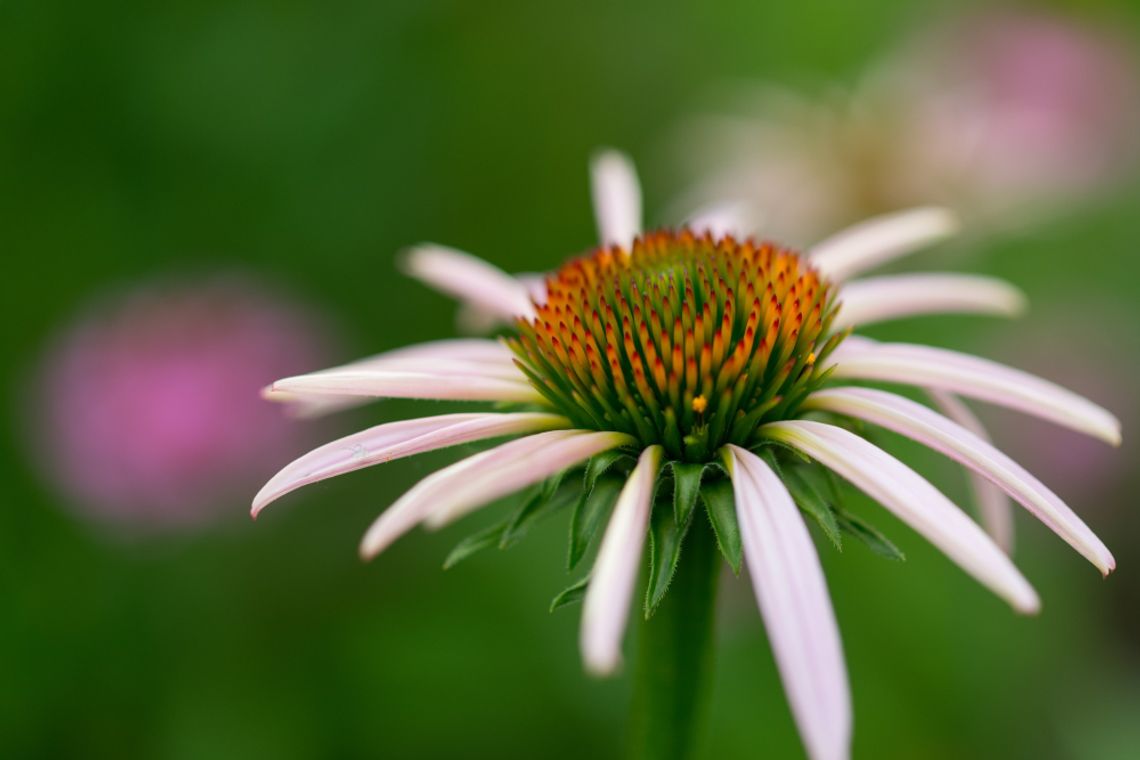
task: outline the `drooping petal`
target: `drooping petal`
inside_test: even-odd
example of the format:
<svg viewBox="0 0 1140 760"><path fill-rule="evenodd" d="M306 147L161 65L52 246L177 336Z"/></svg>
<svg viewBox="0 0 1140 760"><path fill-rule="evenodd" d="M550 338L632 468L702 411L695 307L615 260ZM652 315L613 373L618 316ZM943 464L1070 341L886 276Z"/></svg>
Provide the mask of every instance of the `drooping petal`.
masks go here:
<svg viewBox="0 0 1140 760"><path fill-rule="evenodd" d="M343 396L449 400L522 402L541 402L542 398L526 381L521 372L518 380L491 376L470 374L464 371L409 371L366 369L325 370L325 371L278 380L263 395L270 399L295 400L298 396L315 395L320 397Z"/></svg>
<svg viewBox="0 0 1140 760"><path fill-rule="evenodd" d="M849 282L843 285L840 294L842 304L835 322L837 328L855 327L909 316L952 313L966 313L1014 316L1025 310L1026 300L1022 292L1010 284L998 279L982 276L947 274L911 274L891 276L884 276Z"/></svg>
<svg viewBox="0 0 1140 760"><path fill-rule="evenodd" d="M604 245L620 245L628 250L641 230L642 218L642 202L640 186L635 167L628 156L616 150L604 150L595 155L591 162L591 184L593 204L600 238Z"/></svg>
<svg viewBox="0 0 1140 760"><path fill-rule="evenodd" d="M921 207L880 216L865 221L833 235L810 249L810 260L826 276L833 280L844 280L861 272L932 244L957 233L959 226L957 218L947 209L936 207Z"/></svg>
<svg viewBox="0 0 1140 760"><path fill-rule="evenodd" d="M663 452L661 446L652 446L642 451L638 462L621 492L606 529L591 575L590 583L585 597L581 621L580 644L585 666L591 673L601 676L613 673L621 664L621 646L648 526L654 490Z"/></svg>
<svg viewBox="0 0 1140 760"><path fill-rule="evenodd" d="M813 394L805 403L805 408L829 411L871 422L918 441L940 452L989 479L1043 522L1106 575L1114 569L1115 562L1110 552L1081 519L1051 491L1023 468L993 446L959 425L924 406L905 398L879 390L863 388L833 388Z"/></svg>
<svg viewBox="0 0 1140 760"><path fill-rule="evenodd" d="M374 522L364 537L360 551L364 558L371 559L409 529L426 520L429 527L438 527L496 499L543 480L600 452L633 442L631 437L620 433L557 430L536 434L512 441L462 460L423 479L399 499Z"/></svg>
<svg viewBox="0 0 1140 760"><path fill-rule="evenodd" d="M515 278L484 260L455 249L435 244L423 244L409 250L403 258L403 267L406 273L459 300L476 306L484 312L494 314L506 322L518 317L533 318L534 310L527 288Z"/></svg>
<svg viewBox="0 0 1140 760"><path fill-rule="evenodd" d="M268 504L286 494L303 486L370 466L433 450L484 439L570 427L570 421L557 415L538 413L460 413L386 423L336 440L302 456L281 470L262 488L253 501L252 513L254 517Z"/></svg>
<svg viewBox="0 0 1140 760"><path fill-rule="evenodd" d="M1007 554L1012 556L1014 544L1014 534L1013 511L1010 499L1000 487L968 467L968 474L975 500L980 512L982 525L995 541ZM987 443L992 443L988 432L983 424L969 407L955 395L937 390L929 390L928 394L938 409L948 418Z"/></svg>
<svg viewBox="0 0 1140 760"><path fill-rule="evenodd" d="M733 462L732 481L745 558L752 583L796 723L812 760L849 757L852 719L849 688L840 637L819 559L807 529L793 499L772 469L753 453L730 444Z"/></svg>
<svg viewBox="0 0 1140 760"><path fill-rule="evenodd" d="M1008 558L980 527L927 481L904 464L859 436L837 427L819 422L801 420L772 423L760 429L768 437L786 444L817 460L865 492L930 541L968 573L1008 602L1019 612L1036 613L1040 605L1036 593Z"/></svg>
<svg viewBox="0 0 1140 760"><path fill-rule="evenodd" d="M1064 388L1025 372L982 358L934 347L896 343L875 343L866 340L853 343L845 340L831 357L836 366L834 378L884 381L942 390L1012 408L1094 436L1115 446L1121 442L1121 424L1111 413L1090 401Z"/></svg>

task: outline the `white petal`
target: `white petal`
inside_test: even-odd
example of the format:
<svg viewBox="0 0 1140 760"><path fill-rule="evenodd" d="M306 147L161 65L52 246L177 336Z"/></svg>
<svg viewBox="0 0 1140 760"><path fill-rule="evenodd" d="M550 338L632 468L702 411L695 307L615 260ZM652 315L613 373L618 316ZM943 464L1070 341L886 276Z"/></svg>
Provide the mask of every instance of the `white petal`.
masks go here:
<svg viewBox="0 0 1140 760"><path fill-rule="evenodd" d="M1036 613L1040 605L1037 595L1010 560L979 526L928 482L904 464L859 436L832 425L803 420L773 423L760 429L768 437L786 444L817 460L871 496L935 545L964 570L1022 613Z"/></svg>
<svg viewBox="0 0 1140 760"><path fill-rule="evenodd" d="M514 275L516 279L526 288L533 302L539 304L543 304L547 301L548 292L547 283L548 275L544 273L538 273L527 272Z"/></svg>
<svg viewBox="0 0 1140 760"><path fill-rule="evenodd" d="M944 349L910 344L873 344L865 341L850 345L845 340L831 357L836 366L834 377L899 383L942 390L1012 408L1100 438L1113 445L1119 445L1121 440L1120 423L1111 413L1090 401L1066 389L1025 372L988 360Z"/></svg>
<svg viewBox="0 0 1140 760"><path fill-rule="evenodd" d="M513 364L513 354L506 345L498 341L483 339L450 339L421 343L392 350L321 371L328 372L357 369L398 369L409 370L448 367L482 375L523 379ZM370 403L371 397L346 396L339 393L326 395L307 392L301 393L287 392L271 387L262 392L266 399L287 404L291 415L306 418L316 417Z"/></svg>
<svg viewBox="0 0 1140 760"><path fill-rule="evenodd" d="M284 468L264 486L254 499L252 513L254 517L268 504L286 494L303 486L370 466L429 451L489 438L570 427L570 421L556 415L537 413L462 413L385 423L331 442L302 456Z"/></svg>
<svg viewBox="0 0 1140 760"><path fill-rule="evenodd" d="M884 215L870 219L833 235L810 249L811 262L825 275L834 280L846 279L868 269L935 243L956 233L959 228L958 220L950 210L937 207L922 207Z"/></svg>
<svg viewBox="0 0 1140 760"><path fill-rule="evenodd" d="M1009 497L994 483L971 469L968 473L975 500L980 512L982 525L995 541L1007 554L1012 556L1014 544L1014 533L1013 512ZM928 394L940 411L950 419L986 443L993 443L984 425L967 405L955 395L941 391L929 390Z"/></svg>
<svg viewBox="0 0 1140 760"><path fill-rule="evenodd" d="M762 220L749 202L741 201L727 201L709 205L698 210L688 217L685 225L698 234L707 232L717 238L730 235L740 239L755 235L761 227Z"/></svg>
<svg viewBox="0 0 1140 760"><path fill-rule="evenodd" d="M620 494L606 529L592 572L584 603L581 621L580 644L586 668L595 675L609 675L621 665L621 643L626 625L652 506L653 494L662 456L662 447L652 446L643 451L636 466Z"/></svg>
<svg viewBox="0 0 1140 760"><path fill-rule="evenodd" d="M805 408L824 410L862 419L918 441L940 452L989 479L1049 527L1106 575L1116 566L1110 552L1081 519L1051 491L1023 468L997 449L959 425L916 402L882 391L863 388L835 388L814 393L805 404Z"/></svg>
<svg viewBox="0 0 1140 760"><path fill-rule="evenodd" d="M591 162L591 185L594 210L602 245L618 245L628 249L641 230L642 218L642 206L641 191L635 167L628 156L616 150L604 150L595 155Z"/></svg>
<svg viewBox="0 0 1140 760"><path fill-rule="evenodd" d="M836 328L859 326L905 317L919 315L953 313L967 313L1015 316L1025 309L1026 299L1020 290L1002 280L981 276L946 274L914 274L870 278L843 284L839 297L842 303L835 324Z"/></svg>
<svg viewBox="0 0 1140 760"><path fill-rule="evenodd" d="M292 400L301 395L312 394L323 397L338 395L347 396L448 400L486 401L537 402L543 398L525 381L453 372L417 372L359 369L330 370L278 380L265 394L266 398Z"/></svg>
<svg viewBox="0 0 1140 760"><path fill-rule="evenodd" d="M504 364L511 365L513 360L513 352L501 341L482 338L460 338L430 341L402 347L354 361L338 368L355 367L370 367L381 368L389 362L401 362L418 359L433 360L449 360L464 361L495 366Z"/></svg>
<svg viewBox="0 0 1140 760"><path fill-rule="evenodd" d="M527 288L510 275L485 261L462 251L435 244L423 244L409 250L403 258L403 267L406 273L453 297L473 305L506 321L521 317L533 320L535 312Z"/></svg>
<svg viewBox="0 0 1140 760"><path fill-rule="evenodd" d="M836 759L849 757L852 720L849 687L839 633L819 559L802 518L786 488L769 466L753 453L730 444L733 461L732 481L744 552L752 583L796 723L812 760Z"/></svg>
<svg viewBox="0 0 1140 760"><path fill-rule="evenodd" d="M555 430L517 439L472 456L434 473L416 484L381 515L368 530L361 544L360 553L366 559L373 558L401 535L419 523L427 521L428 527L438 527L470 511L546 478L603 451L633 442L631 437L622 434L565 430Z"/></svg>

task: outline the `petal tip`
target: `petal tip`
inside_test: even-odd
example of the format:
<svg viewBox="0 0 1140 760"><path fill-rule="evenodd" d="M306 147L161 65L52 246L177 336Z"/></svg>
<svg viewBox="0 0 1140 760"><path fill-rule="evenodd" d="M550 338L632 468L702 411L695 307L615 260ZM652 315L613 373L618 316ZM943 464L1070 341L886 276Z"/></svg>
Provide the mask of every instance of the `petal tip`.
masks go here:
<svg viewBox="0 0 1140 760"><path fill-rule="evenodd" d="M1013 601L1013 607L1016 612L1022 615L1029 616L1035 616L1039 614L1041 610L1041 602L1039 597L1036 592L1031 589L1026 589L1023 594Z"/></svg>
<svg viewBox="0 0 1140 760"><path fill-rule="evenodd" d="M611 677L621 668L621 660L620 656L606 654L594 653L592 654L584 654L584 666L587 673L591 676L599 679Z"/></svg>
<svg viewBox="0 0 1140 760"><path fill-rule="evenodd" d="M931 206L916 209L916 213L924 213L932 231L947 236L954 235L961 231L963 225L960 215L950 208L941 206Z"/></svg>

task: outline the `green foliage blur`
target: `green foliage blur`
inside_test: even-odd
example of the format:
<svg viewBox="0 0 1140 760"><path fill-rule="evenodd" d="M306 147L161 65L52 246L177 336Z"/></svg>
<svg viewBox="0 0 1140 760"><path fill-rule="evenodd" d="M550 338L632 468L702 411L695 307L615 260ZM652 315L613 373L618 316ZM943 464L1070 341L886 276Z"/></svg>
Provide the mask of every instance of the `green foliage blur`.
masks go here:
<svg viewBox="0 0 1140 760"><path fill-rule="evenodd" d="M898 0L779 3L403 1L319 3L265 0L79 3L56 0L4 0L0 2L0 250L4 263L4 424L0 537L0 756L11 758L607 758L621 756L629 683L587 678L577 658L577 606L547 613L551 598L567 585L565 520L548 521L510 551L484 553L445 573L440 566L464 528L410 535L371 565L358 562L355 544L371 519L409 485L455 455L430 455L337 479L288 498L253 524L241 502L222 525L193 535L131 540L106 535L58 504L27 464L24 383L44 341L88 294L155 275L237 268L262 274L328 310L349 335L342 359L453 333L454 305L397 274L393 256L405 245L429 239L474 252L511 271L546 269L594 242L585 162L600 144L626 148L642 169L650 221L676 189L659 155L664 130L702 105L708 85L738 79L813 82L850 78L882 47L935 6ZM819 542L844 640L854 693L857 758L1135 758L1140 754L1140 528L1134 501L1136 418L1126 420L1124 449L1104 452L1125 473L1089 501L1060 489L1116 553L1120 570L1106 581L1045 529L1019 514L1018 562L1044 599L1040 618L1020 619L909 531L870 504L856 502L908 555L905 564L886 561L854 543L841 554ZM988 352L1022 342L1038 320L1086 335L1120 385L1136 388L1140 187L1113 197L1026 236L991 239L948 263L1009 278L1024 287L1035 307L1021 322L942 318L882 328L877 334ZM746 579L727 579L721 588L717 684L701 757L799 757L802 753ZM931 454L896 446L955 498L967 498L961 475ZM424 403L389 403L339 419L343 431L429 409ZM1140 20L1129 0L1094 3L1134 28ZM1064 368L1069 359L1061 343L1040 373Z"/></svg>

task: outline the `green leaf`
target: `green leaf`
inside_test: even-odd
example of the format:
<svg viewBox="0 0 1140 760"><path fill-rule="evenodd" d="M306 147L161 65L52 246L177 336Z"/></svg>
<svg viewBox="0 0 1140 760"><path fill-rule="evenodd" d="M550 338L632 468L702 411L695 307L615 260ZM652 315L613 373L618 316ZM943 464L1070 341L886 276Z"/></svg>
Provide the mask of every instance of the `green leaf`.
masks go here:
<svg viewBox="0 0 1140 760"><path fill-rule="evenodd" d="M645 599L645 615L648 620L663 600L675 574L680 559L683 542L692 520L693 510L688 511L688 520L678 521L674 512L664 504L658 504L651 514L649 539L650 559L650 570Z"/></svg>
<svg viewBox="0 0 1140 760"><path fill-rule="evenodd" d="M860 540L874 553L891 560L898 561L905 561L905 554L900 550L878 530L855 515L840 509L836 509L836 517L839 527L846 533Z"/></svg>
<svg viewBox="0 0 1140 760"><path fill-rule="evenodd" d="M551 603L550 610L552 612L564 606L580 602L584 596L589 584L589 576L586 576L573 584L555 596Z"/></svg>
<svg viewBox="0 0 1140 760"><path fill-rule="evenodd" d="M798 469L788 468L783 471L782 478L798 507L813 518L836 549L842 550L842 537L840 527L833 507L812 483L803 477Z"/></svg>
<svg viewBox="0 0 1140 760"><path fill-rule="evenodd" d="M499 544L510 522L502 522L466 537L455 546L445 559L443 569L449 569L460 562L481 551Z"/></svg>
<svg viewBox="0 0 1140 760"><path fill-rule="evenodd" d="M673 502L674 518L678 525L687 525L695 508L700 491L701 480L705 469L705 464L695 464L672 462L671 466L674 483L674 497Z"/></svg>
<svg viewBox="0 0 1140 760"><path fill-rule="evenodd" d="M588 491L583 493L577 504L571 519L568 567L572 569L581 559L605 517L612 509L622 487L622 482L616 479L608 478L598 482Z"/></svg>
<svg viewBox="0 0 1140 760"><path fill-rule="evenodd" d="M715 534L719 549L732 568L735 574L739 574L742 561L742 549L740 532L735 513L735 501L731 481L724 479L702 485L701 493L711 525Z"/></svg>

